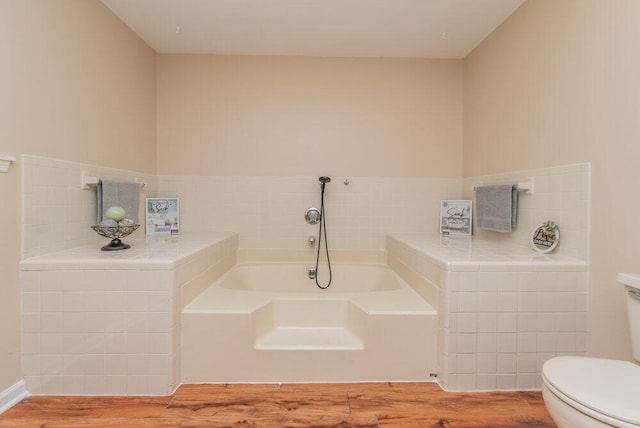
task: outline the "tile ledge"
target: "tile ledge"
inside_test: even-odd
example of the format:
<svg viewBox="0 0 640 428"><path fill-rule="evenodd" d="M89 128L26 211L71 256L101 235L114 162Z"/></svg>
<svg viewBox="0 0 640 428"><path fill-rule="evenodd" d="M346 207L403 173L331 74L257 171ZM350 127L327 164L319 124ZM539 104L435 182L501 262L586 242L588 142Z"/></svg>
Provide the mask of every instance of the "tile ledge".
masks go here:
<svg viewBox="0 0 640 428"><path fill-rule="evenodd" d="M128 250L108 252L102 252L98 246L88 245L31 257L24 259L19 263L21 271L38 270L60 270L72 268L91 269L130 269L143 270L156 269L161 270L174 268L190 260L194 255L226 241L235 239L238 234L231 232L223 232L219 233L191 233L174 236L165 235L134 239L129 240L132 248Z"/></svg>
<svg viewBox="0 0 640 428"><path fill-rule="evenodd" d="M444 238L436 234L389 234L386 239L394 240L440 264L448 271L474 271L485 270L507 271L530 270L587 270L588 265L586 261L561 255L549 254L539 254L525 246L507 245L501 246L495 243L474 237L460 237L456 236Z"/></svg>

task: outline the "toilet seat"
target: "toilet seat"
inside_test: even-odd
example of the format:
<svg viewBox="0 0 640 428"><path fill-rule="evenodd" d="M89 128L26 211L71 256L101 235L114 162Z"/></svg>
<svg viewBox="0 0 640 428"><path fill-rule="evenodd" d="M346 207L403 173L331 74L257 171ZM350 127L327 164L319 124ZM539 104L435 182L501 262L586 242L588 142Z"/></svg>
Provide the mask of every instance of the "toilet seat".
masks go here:
<svg viewBox="0 0 640 428"><path fill-rule="evenodd" d="M553 358L545 363L542 370L543 380L550 391L560 399L572 407L594 418L611 425L621 427L640 427L640 366L630 362L607 359L569 356Z"/></svg>

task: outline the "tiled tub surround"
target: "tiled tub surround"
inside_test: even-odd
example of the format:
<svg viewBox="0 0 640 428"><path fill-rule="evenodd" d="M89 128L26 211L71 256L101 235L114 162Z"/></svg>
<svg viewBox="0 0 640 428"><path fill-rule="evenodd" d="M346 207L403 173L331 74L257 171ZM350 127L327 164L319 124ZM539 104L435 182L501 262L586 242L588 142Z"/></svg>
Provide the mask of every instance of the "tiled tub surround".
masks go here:
<svg viewBox="0 0 640 428"><path fill-rule="evenodd" d="M185 234L175 237L163 235L128 241L133 247L127 251L101 252L100 244L29 258L21 262L22 278L23 370L28 391L33 394L136 395L140 394L163 395L171 394L180 381L180 307L236 263L237 235L229 233L193 235Z"/></svg>
<svg viewBox="0 0 640 428"><path fill-rule="evenodd" d="M584 261L559 255L541 255L526 247L485 241L481 239L458 236L443 238L438 235L396 234L388 236L387 243L388 264L402 276L409 279L421 294L437 294L438 326L438 381L444 389L454 391L536 389L541 387L541 367L545 360L557 355L586 355L587 307L587 265Z"/></svg>
<svg viewBox="0 0 640 428"><path fill-rule="evenodd" d="M304 250L308 248L307 236L317 235L318 227L307 224L304 219L305 209L320 205L320 188L317 176L303 177L237 177L203 176L158 176L158 195L180 198L182 231L201 231L234 230L240 235L239 247L245 249L279 249ZM459 199L461 195L461 180L457 178L390 178L348 177L349 185L344 184L345 177L334 176L326 187L325 200L328 240L331 249L362 250L384 250L386 233L394 232L437 233L439 208L441 199Z"/></svg>
<svg viewBox="0 0 640 428"><path fill-rule="evenodd" d="M104 167L90 164L79 163L28 155L22 155L23 206L23 254L25 258L95 243L105 242L89 227L96 223L96 192L94 187L87 190L81 189L81 172L86 171L89 175L113 180L132 181L136 178L146 183L140 194L141 200L139 214L139 221L143 226L131 236L144 236L144 198L155 195L156 187L156 175Z"/></svg>
<svg viewBox="0 0 640 428"><path fill-rule="evenodd" d="M201 177L159 176L25 155L23 159L23 255L30 258L23 262L23 338L25 377L32 394L166 394L179 380L179 310L213 282L213 278L235 263L235 245L240 262L252 261L257 254L273 262L271 247L307 259L310 253L306 237L317 234L317 227L305 224L303 214L308 207L318 205L320 193L317 177ZM438 302L438 367L440 384L450 390L538 388L540 364L551 355L585 352L586 264L561 256L569 256L587 260L588 232L589 164L584 164L459 179L415 178L349 178L349 186L336 176L325 193L330 245L334 256L349 261L354 254L372 253L383 249L388 232L436 234L440 199L475 198L472 185L516 182L534 176L536 189L533 195L520 194L519 228L510 235L476 230L473 240L455 236L426 250L422 238L410 245L406 237L388 239L388 261L427 301ZM95 222L95 190L80 190L81 171L100 177L124 180L140 179L148 183L141 196L181 197L182 232L237 230L241 234L210 260L215 265L199 276L200 263L186 263L192 267L166 268L167 264L184 263L147 247L150 253L138 252L143 227L126 240L137 245L130 251L108 255L97 250L107 242L88 227ZM533 258L526 244L534 224L552 218L561 226L562 241L553 256ZM162 311L150 296L171 295ZM91 243L92 248L47 254ZM172 369L158 374L167 360ZM142 299L144 309L136 306Z"/></svg>
<svg viewBox="0 0 640 428"><path fill-rule="evenodd" d="M497 246L528 245L530 236L535 226L547 220L553 220L559 225L561 240L554 253L588 261L589 235L590 163L568 165L467 178L463 180L463 198L475 200L475 192L471 189L475 185L488 185L518 183L533 177L535 186L533 195L520 191L517 228L512 233L498 233L474 228L474 234L484 240L493 242Z"/></svg>

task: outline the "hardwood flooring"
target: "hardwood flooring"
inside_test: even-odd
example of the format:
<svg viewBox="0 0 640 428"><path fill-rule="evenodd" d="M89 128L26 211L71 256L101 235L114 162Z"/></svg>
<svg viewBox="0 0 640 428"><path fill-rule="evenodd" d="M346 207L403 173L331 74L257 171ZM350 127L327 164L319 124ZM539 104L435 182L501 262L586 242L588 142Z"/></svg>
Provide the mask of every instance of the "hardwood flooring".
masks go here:
<svg viewBox="0 0 640 428"><path fill-rule="evenodd" d="M371 384L195 385L183 385L171 397L29 397L0 416L0 427L45 427L49 428L98 427L285 427L556 427L545 408L540 392L451 393L442 391L435 383L377 383Z"/></svg>

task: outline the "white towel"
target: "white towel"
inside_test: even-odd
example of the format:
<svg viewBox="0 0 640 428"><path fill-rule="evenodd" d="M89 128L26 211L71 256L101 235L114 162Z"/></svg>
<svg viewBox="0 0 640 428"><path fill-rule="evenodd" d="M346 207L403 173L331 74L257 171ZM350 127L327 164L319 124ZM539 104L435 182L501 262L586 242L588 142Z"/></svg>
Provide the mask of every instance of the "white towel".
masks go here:
<svg viewBox="0 0 640 428"><path fill-rule="evenodd" d="M517 185L509 184L510 185L481 186L476 188L476 204L477 226L482 229L490 230L498 232L510 232L516 227L517 223L518 192Z"/></svg>
<svg viewBox="0 0 640 428"><path fill-rule="evenodd" d="M138 224L138 214L141 183L133 182L121 182L101 179L97 186L97 222L100 223L104 218L104 214L109 207L116 206L122 207L126 213L126 217Z"/></svg>

